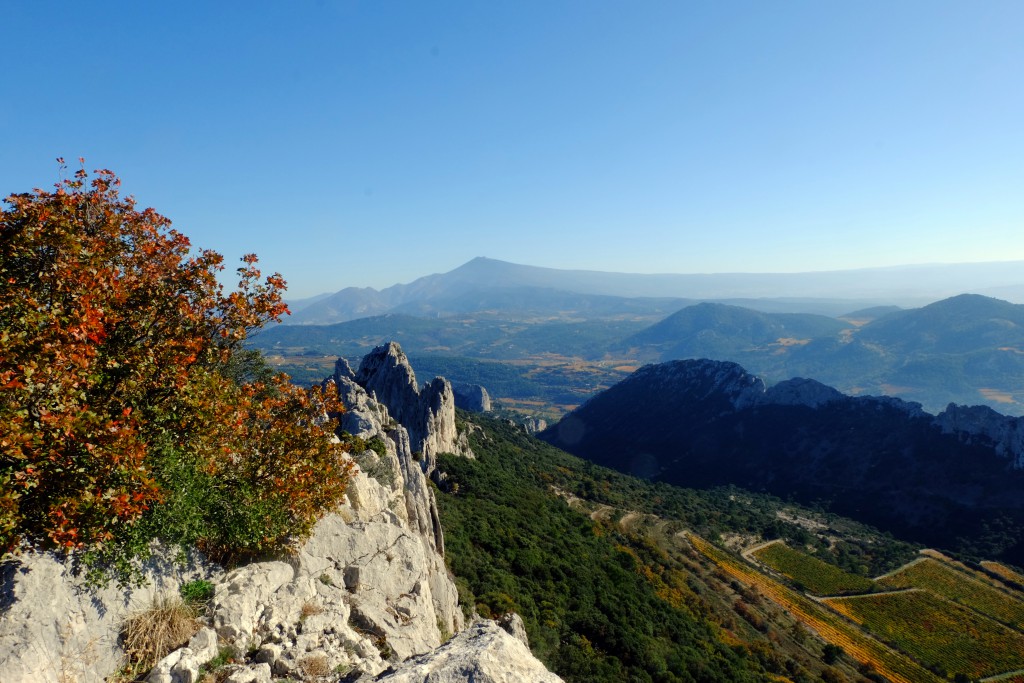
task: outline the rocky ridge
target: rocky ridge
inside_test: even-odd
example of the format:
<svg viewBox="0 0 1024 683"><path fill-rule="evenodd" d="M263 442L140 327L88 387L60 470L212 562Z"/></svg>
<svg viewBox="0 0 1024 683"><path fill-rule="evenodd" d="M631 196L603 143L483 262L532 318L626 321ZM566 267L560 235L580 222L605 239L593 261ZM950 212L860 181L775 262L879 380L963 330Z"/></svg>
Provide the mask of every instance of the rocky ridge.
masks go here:
<svg viewBox="0 0 1024 683"><path fill-rule="evenodd" d="M925 412L919 404L885 396L847 396L814 380L794 379L770 387L735 363L693 359L647 366L583 404L540 437L583 458L639 476L688 487L734 485L808 503L828 500L829 510L879 527L904 538L1016 564L1024 559L1024 466L1021 419L1003 416L987 408L951 406L936 416Z"/></svg>
<svg viewBox="0 0 1024 683"><path fill-rule="evenodd" d="M438 378L420 389L400 347L390 343L367 355L356 374L340 359L332 381L346 409L340 427L366 446L351 454L359 465L347 491L347 504L322 519L294 554L280 560L249 564L227 573L196 558L184 568L165 560L169 552L158 554L147 574L149 585L137 590L89 590L52 555L33 554L3 563L0 577L0 667L5 683L102 681L119 668L123 654L117 637L126 617L176 593L183 583L200 577L215 584L205 625L186 646L162 659L148 676L155 683L192 683L199 680L200 668L226 647L240 660L227 671L227 683L269 682L273 678L304 680L367 680L387 672L393 681L405 661L445 646L434 661L417 659L409 671L446 670L444 681L512 681L525 671L529 680L556 680L508 630L482 623L463 636L466 625L455 585L445 566L443 534L428 477L440 451L472 455L455 425L454 396L448 381Z"/></svg>
<svg viewBox="0 0 1024 683"><path fill-rule="evenodd" d="M441 452L449 452L472 457L467 438L458 434L455 422L455 395L449 382L438 376L420 388L408 359L397 343L390 342L376 348L364 357L357 372L352 375L346 362L337 364L334 380L340 387L346 379L362 388L376 405L386 407L391 418L405 429L408 435L413 454L417 455L422 471L429 473L436 467L436 455ZM347 429L345 421L341 427L353 434L359 435Z"/></svg>
<svg viewBox="0 0 1024 683"><path fill-rule="evenodd" d="M803 406L814 408L845 400L895 408L912 418L928 418L942 433L955 435L963 444L989 446L998 455L1006 459L1014 469L1024 469L1024 418L1003 415L986 406L966 406L950 404L934 417L925 412L919 403L888 396L868 396L850 397L816 380L804 378L793 378L768 386L761 378L749 373L738 363L701 359L669 362L645 366L636 371L628 380L654 389L660 387L686 387L690 397L703 401L719 401L721 411L740 410L755 406Z"/></svg>

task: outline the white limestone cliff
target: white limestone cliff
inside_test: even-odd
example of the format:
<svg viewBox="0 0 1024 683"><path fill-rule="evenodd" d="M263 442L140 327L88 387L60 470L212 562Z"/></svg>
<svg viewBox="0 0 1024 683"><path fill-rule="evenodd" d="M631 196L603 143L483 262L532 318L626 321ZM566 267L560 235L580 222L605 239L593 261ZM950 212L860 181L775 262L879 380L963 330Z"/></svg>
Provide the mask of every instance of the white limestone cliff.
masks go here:
<svg viewBox="0 0 1024 683"><path fill-rule="evenodd" d="M390 416L407 430L412 450L421 464L421 469L428 473L436 467L437 453L448 452L473 457L468 443L458 435L455 417L455 397L450 383L439 376L420 388L408 359L397 343L391 342L376 348L364 357L357 372L350 378L361 387L376 404L385 406ZM334 381L339 381L344 369L339 364Z"/></svg>
<svg viewBox="0 0 1024 683"><path fill-rule="evenodd" d="M176 595L182 583L200 577L214 582L214 595L206 617L207 627L156 665L148 679L156 683L194 683L201 667L226 646L242 661L225 670L225 681L244 683L282 678L309 679L318 675L374 676L444 645L444 661L461 662L462 676L443 680L557 680L512 636L489 635L491 626L476 626L472 636L457 636L466 626L455 586L445 566L443 534L429 477L438 452L471 453L455 427L454 398L448 381L438 378L420 390L402 351L394 343L370 353L357 374L339 360L334 379L345 408L341 427L367 446L352 455L358 465L342 506L319 521L308 538L285 558L246 565L228 572L197 560L182 568L158 554L147 574L149 586L134 591L86 589L59 559L49 554L29 554L0 564L0 678L6 683L98 683L118 669L123 654L117 637L127 616L150 607L158 596Z"/></svg>

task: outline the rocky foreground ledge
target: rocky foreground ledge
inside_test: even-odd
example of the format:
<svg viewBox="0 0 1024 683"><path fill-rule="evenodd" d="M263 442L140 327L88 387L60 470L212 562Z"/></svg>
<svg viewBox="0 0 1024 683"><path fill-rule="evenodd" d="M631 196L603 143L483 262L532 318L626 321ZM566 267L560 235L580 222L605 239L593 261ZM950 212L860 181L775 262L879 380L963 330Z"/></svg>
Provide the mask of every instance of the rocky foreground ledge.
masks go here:
<svg viewBox="0 0 1024 683"><path fill-rule="evenodd" d="M421 389L402 350L394 343L374 349L355 372L340 360L333 379L348 412L342 417L342 428L369 446L353 456L359 466L347 492L347 503L318 523L312 534L294 554L277 561L254 563L227 572L194 556L184 566L170 561L170 552L158 552L146 567L147 585L137 589L86 589L53 555L31 554L0 564L0 670L4 683L88 683L115 676L125 660L120 635L126 619L176 594L182 584L201 578L214 584L213 596L201 627L186 645L161 659L148 676L155 683L195 683L223 653L232 653L235 663L219 669L215 680L236 683L279 680L329 681L450 682L560 681L529 653L519 618L509 618L504 625L480 620L467 627L454 584L443 562L444 541L429 477L438 452L472 455L455 425L455 400L450 384L439 377Z"/></svg>

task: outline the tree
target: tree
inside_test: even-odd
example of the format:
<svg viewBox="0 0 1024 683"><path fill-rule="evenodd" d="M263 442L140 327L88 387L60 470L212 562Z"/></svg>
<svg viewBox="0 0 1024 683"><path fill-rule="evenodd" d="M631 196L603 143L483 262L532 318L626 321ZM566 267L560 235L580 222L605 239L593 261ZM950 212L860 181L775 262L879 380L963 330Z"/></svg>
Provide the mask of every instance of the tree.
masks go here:
<svg viewBox="0 0 1024 683"><path fill-rule="evenodd" d="M842 656L844 653L844 649L831 643L827 643L823 650L823 661L827 664L831 665L836 663Z"/></svg>
<svg viewBox="0 0 1024 683"><path fill-rule="evenodd" d="M25 547L64 548L88 566L111 563L120 576L153 538L197 545L224 558L241 558L281 548L292 535L300 535L342 498L351 466L333 437L327 414L341 411L326 391L299 389L264 369L253 373L254 359L241 345L249 333L288 312L281 296L286 284L278 273L262 279L255 255L243 256L238 288L227 293L217 280L224 258L209 249L190 256L190 241L153 209L137 210L133 199L119 196L119 181L111 171L98 170L91 181L83 168L48 191L10 195L0 216L0 551Z"/></svg>

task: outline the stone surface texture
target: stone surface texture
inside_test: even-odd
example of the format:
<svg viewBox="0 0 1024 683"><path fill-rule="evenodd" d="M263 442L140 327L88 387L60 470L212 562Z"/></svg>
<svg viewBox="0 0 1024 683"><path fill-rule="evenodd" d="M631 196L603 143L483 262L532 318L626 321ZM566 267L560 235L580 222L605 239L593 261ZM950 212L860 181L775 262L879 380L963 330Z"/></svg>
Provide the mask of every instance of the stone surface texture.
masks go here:
<svg viewBox="0 0 1024 683"><path fill-rule="evenodd" d="M0 679L5 683L23 683L73 681L80 683L100 682L122 664L123 652L118 642L119 631L126 618L151 606L157 599L176 594L183 583L201 577L217 577L217 570L193 557L183 566L172 561L173 551L157 548L145 568L146 586L124 589L112 585L101 589L89 588L81 578L73 575L67 563L50 553L28 553L0 564Z"/></svg>
<svg viewBox="0 0 1024 683"><path fill-rule="evenodd" d="M481 621L474 624L440 648L428 654L411 659L374 680L384 683L559 683L562 679L549 671L533 657L526 645L492 621Z"/></svg>

